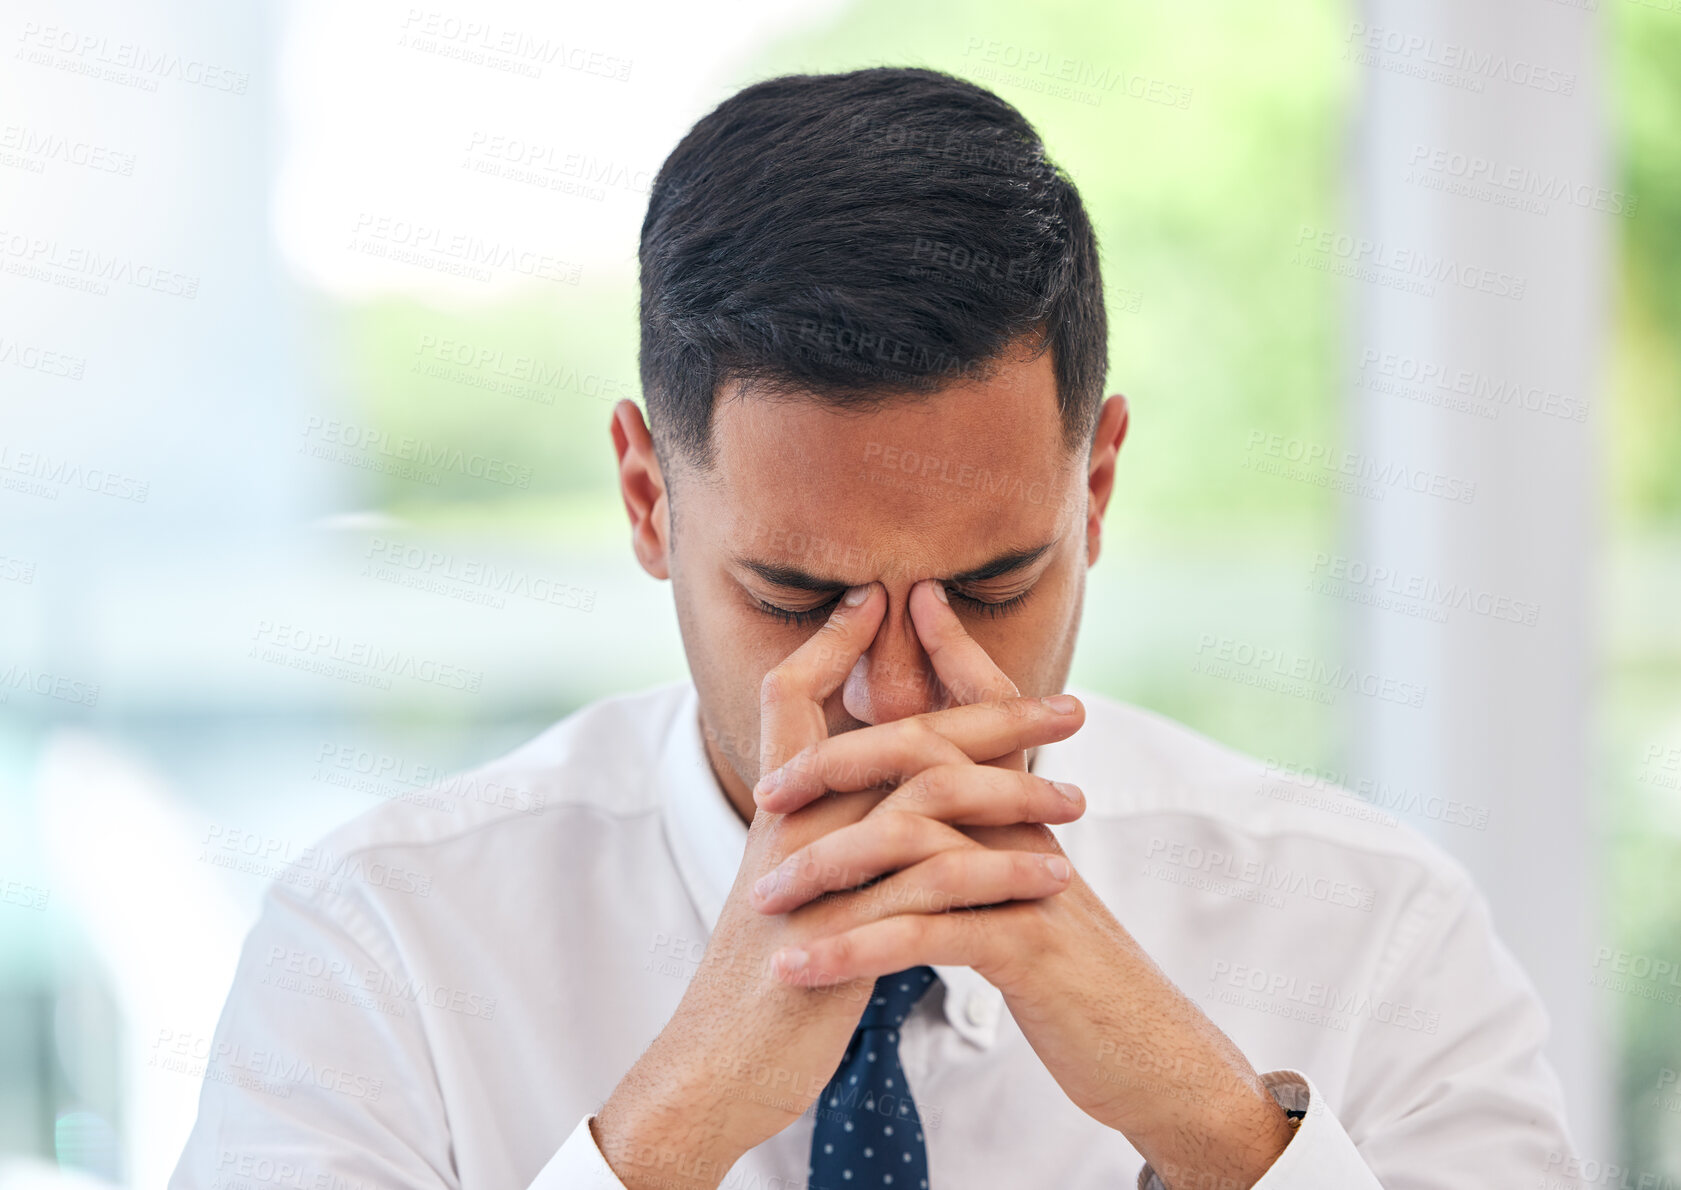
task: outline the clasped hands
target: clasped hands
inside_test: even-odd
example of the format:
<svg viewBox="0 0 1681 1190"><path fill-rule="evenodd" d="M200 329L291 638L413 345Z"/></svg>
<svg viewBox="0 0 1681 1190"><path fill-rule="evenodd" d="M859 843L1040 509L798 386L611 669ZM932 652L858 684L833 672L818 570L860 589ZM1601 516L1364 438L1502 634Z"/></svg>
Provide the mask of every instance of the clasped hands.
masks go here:
<svg viewBox="0 0 1681 1190"><path fill-rule="evenodd" d="M761 691L761 777L753 792L758 809L803 842L755 881L749 900L762 915L791 914L822 907L822 929L771 955L771 972L786 985L815 988L869 979L919 964L970 966L1000 989L1018 1027L1072 1101L1096 1119L1125 1133L1168 1185L1214 1175L1222 1185L1249 1186L1267 1170L1292 1137L1286 1118L1240 1050L1160 970L1073 868L1047 825L1074 822L1086 809L1082 790L1028 773L1026 750L1067 738L1084 724L1084 708L1070 695L1026 699L965 629L935 579L915 585L908 600L911 620L949 707L828 737L823 705L869 646L885 613L886 595L878 583L851 589L824 627L767 676ZM880 797L859 817L816 836L798 821L830 797Z"/></svg>
<svg viewBox="0 0 1681 1190"><path fill-rule="evenodd" d="M786 982L810 988L874 977L920 964L971 966L1003 989L1051 938L1036 925L1043 899L1065 891L1075 875L1047 825L1074 821L1085 811L1083 792L1027 772L1026 750L1073 735L1084 721L1084 709L1072 695L1022 699L1016 687L963 628L939 583L929 579L912 588L908 609L946 704L943 709L827 737L822 704L847 677L876 634L887 602L879 584L851 589L826 625L765 678L761 698L761 777L753 792L760 811L789 817L785 830L796 838L809 834L799 817L815 802L831 794L886 793L860 817L799 847L754 883L750 901L762 914L788 914L824 895L856 889L854 913L825 913L826 925L857 923L774 953L772 968Z"/></svg>
<svg viewBox="0 0 1681 1190"><path fill-rule="evenodd" d="M924 580L908 596L911 620L948 705L926 713L829 736L824 706L872 643L886 611L886 591L876 582L849 590L824 625L764 678L761 690L760 774L744 855L701 962L669 1020L592 1119L592 1132L605 1160L630 1190L715 1187L742 1155L803 1116L840 1061L876 977L917 965L971 967L999 988L1015 1024L1070 1100L1099 1122L1124 1134L1171 1190L1209 1184L1246 1189L1264 1173L1291 1139L1286 1117L1236 1046L1161 971L1075 870L1047 825L1072 822L1086 810L1083 793L1027 772L1026 750L1068 738L1084 723L1084 709L1073 697L1025 698L958 621L937 581Z"/></svg>

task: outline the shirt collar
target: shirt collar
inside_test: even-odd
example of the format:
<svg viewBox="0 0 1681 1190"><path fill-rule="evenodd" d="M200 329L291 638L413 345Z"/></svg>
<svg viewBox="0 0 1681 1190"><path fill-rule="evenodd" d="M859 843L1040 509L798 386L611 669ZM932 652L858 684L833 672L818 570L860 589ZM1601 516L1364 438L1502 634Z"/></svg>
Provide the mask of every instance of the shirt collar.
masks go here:
<svg viewBox="0 0 1681 1190"><path fill-rule="evenodd" d="M698 695L691 682L686 684L656 769L662 789L668 841L681 876L710 938L736 877L745 848L747 830L721 788L706 756L699 718ZM994 1044L1005 1008L1001 992L970 967L934 966L944 988L944 1015L953 1028L968 1041L985 1050Z"/></svg>

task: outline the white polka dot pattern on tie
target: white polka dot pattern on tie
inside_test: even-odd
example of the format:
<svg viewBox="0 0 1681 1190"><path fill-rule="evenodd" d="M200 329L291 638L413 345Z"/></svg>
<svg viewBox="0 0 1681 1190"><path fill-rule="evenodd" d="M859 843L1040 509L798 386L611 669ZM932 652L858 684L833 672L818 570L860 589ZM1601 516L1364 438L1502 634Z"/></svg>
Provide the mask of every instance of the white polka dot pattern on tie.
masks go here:
<svg viewBox="0 0 1681 1190"><path fill-rule="evenodd" d="M919 1129L895 1129L893 1121L920 1122L911 1091L898 1057L899 1028L936 977L931 968L919 967L880 978L843 1058L819 1101L814 1128L808 1184L811 1190L830 1190L841 1185L894 1186L895 1177L914 1178L922 1190L928 1188L928 1162L923 1132Z"/></svg>

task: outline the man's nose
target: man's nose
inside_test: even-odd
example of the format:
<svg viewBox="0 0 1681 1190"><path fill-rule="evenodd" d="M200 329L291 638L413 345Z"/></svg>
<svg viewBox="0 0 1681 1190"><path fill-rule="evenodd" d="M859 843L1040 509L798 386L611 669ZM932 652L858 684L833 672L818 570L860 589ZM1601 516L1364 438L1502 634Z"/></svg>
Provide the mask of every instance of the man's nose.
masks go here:
<svg viewBox="0 0 1681 1190"><path fill-rule="evenodd" d="M891 607L869 648L859 658L843 686L843 705L852 717L870 726L938 710L938 684L927 654L916 635L906 604Z"/></svg>

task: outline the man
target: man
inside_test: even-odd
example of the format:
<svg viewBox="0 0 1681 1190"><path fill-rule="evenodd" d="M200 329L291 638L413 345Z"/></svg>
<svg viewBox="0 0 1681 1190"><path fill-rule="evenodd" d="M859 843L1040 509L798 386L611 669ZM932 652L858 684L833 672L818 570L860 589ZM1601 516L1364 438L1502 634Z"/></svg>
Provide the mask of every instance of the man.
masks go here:
<svg viewBox="0 0 1681 1190"><path fill-rule="evenodd" d="M644 570L671 582L693 682L589 706L468 780L520 796L463 798L454 814L394 804L342 828L325 846L354 870L423 872L425 898L368 877L313 891L277 884L244 951L177 1186L492 1187L1263 1187L1267 1190L1442 1190L1537 1185L1569 1160L1559 1086L1541 1054L1547 1018L1462 868L1402 825L1278 796L1263 766L1137 707L1062 693L1129 414L1123 397L1103 399L1106 329L1095 239L1077 194L1016 110L981 88L932 71L885 69L771 80L740 92L698 123L662 167L642 232L642 379L650 418L621 402L611 424L634 551Z"/></svg>

